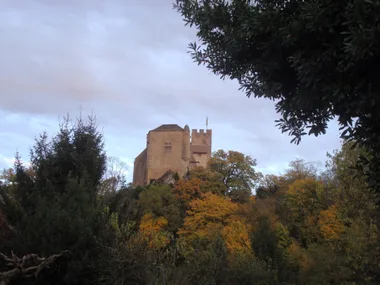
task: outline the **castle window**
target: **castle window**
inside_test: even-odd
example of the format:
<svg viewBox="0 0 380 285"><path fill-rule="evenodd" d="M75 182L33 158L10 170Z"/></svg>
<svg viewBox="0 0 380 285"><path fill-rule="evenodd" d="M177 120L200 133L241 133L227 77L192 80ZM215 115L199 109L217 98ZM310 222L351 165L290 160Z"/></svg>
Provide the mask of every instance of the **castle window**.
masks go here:
<svg viewBox="0 0 380 285"><path fill-rule="evenodd" d="M165 142L164 148L166 152L167 151L168 152L172 150L172 146L170 142Z"/></svg>

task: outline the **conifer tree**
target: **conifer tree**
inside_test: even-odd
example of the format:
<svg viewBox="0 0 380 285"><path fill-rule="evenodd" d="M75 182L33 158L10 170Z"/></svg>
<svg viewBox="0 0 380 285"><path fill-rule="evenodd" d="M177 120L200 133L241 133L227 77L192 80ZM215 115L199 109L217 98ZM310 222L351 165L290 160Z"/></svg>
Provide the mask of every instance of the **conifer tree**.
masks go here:
<svg viewBox="0 0 380 285"><path fill-rule="evenodd" d="M1 246L0 251L14 250L20 256L32 252L45 256L66 250L70 250L74 254L73 259L66 274L55 280L53 284L73 284L79 282L95 282L98 270L101 252L97 248L96 240L102 240L107 234L102 227L106 217L103 213L101 201L97 197L97 191L105 170L106 155L104 151L103 138L97 128L94 116L90 116L87 122L80 118L74 123L67 117L56 135L49 141L46 133L40 134L31 150L30 161L32 173L23 165L19 156L16 157L15 170L16 177L9 193L12 197L7 200L15 205L4 208L14 211L6 214L14 228L15 234L13 239L9 240L7 244Z"/></svg>

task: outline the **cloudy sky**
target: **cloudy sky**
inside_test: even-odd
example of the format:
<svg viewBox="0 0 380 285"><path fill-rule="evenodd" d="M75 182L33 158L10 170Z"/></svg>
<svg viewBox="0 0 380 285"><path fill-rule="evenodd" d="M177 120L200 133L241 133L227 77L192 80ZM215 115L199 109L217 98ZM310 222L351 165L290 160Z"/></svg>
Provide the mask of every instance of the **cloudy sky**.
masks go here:
<svg viewBox="0 0 380 285"><path fill-rule="evenodd" d="M238 88L237 82L223 81L203 67L193 63L187 52L187 44L196 39L194 30L184 26L180 16L172 7L172 0L0 0L0 168L11 166L15 152L19 150L24 160L28 160L29 150L35 137L43 131L54 134L61 119L67 112L76 117L82 109L83 114L95 113L105 136L108 154L119 158L131 166L134 159L145 147L146 132L164 123L189 124L190 128L205 128L205 118L209 116L209 128L213 128L213 149L231 149L246 153L257 159L259 170L268 173L278 173L284 170L290 161L296 158L324 162L327 153L340 147L338 128L335 122L331 124L327 135L318 138L308 137L298 146L290 144L290 137L280 132L275 126L274 120L278 118L273 102L254 98L248 99Z"/></svg>

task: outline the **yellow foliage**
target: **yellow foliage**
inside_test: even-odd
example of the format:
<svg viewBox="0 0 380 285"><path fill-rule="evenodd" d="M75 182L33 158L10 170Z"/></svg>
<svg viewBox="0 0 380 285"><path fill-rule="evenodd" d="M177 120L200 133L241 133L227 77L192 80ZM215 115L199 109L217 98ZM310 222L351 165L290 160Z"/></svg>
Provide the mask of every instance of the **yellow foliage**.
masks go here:
<svg viewBox="0 0 380 285"><path fill-rule="evenodd" d="M320 217L318 223L319 228L322 235L325 239L330 240L334 240L339 238L341 233L344 231L344 226L342 222L339 218L338 215L338 211L335 205L332 206L326 210L320 212Z"/></svg>
<svg viewBox="0 0 380 285"><path fill-rule="evenodd" d="M246 225L242 221L238 220L233 220L230 224L225 226L222 231L222 235L225 242L228 250L230 254L240 254L238 253L246 254L251 252L251 245L248 230Z"/></svg>
<svg viewBox="0 0 380 285"><path fill-rule="evenodd" d="M156 248L156 249L165 247L170 241L169 236L168 238L168 233L164 231L165 226L169 223L165 217L155 217L152 213L148 213L143 216L139 227L140 231L147 241L150 248Z"/></svg>
<svg viewBox="0 0 380 285"><path fill-rule="evenodd" d="M289 187L288 190L287 194L292 197L297 198L300 203L306 203L310 202L310 198L314 195L318 195L319 193L319 189L321 188L322 184L322 183L312 178L305 178L307 179L302 179L294 181Z"/></svg>
<svg viewBox="0 0 380 285"><path fill-rule="evenodd" d="M194 239L203 239L212 240L216 234L221 233L230 256L233 256L243 254L250 254L252 251L249 236L249 228L245 222L245 218L240 215L245 212L243 207L222 196L220 196L210 193L205 193L201 199L196 199L188 203L190 208L184 221L183 227L179 230L178 234L188 242Z"/></svg>
<svg viewBox="0 0 380 285"><path fill-rule="evenodd" d="M289 187L286 197L286 202L289 213L294 219L300 219L304 221L306 226L316 226L316 220L320 210L321 200L323 188L323 184L315 179L313 178L307 178L294 181Z"/></svg>
<svg viewBox="0 0 380 285"><path fill-rule="evenodd" d="M189 210L187 211L187 215L184 221L183 227L178 231L179 235L187 235L196 234L205 231L210 224L214 224L222 226L226 224L229 218L237 211L238 207L236 204L225 198L211 193L205 193L202 199L197 199L189 202Z"/></svg>
<svg viewBox="0 0 380 285"><path fill-rule="evenodd" d="M140 230L143 231L158 231L165 227L168 223L167 219L164 217L156 217L151 213L147 213L142 217L140 225Z"/></svg>

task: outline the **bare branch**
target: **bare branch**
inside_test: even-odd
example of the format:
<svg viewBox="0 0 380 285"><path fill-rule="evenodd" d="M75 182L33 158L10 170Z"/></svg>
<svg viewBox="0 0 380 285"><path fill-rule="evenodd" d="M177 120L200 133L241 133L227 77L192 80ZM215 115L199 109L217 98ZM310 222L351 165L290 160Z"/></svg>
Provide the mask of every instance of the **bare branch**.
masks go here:
<svg viewBox="0 0 380 285"><path fill-rule="evenodd" d="M0 258L6 262L8 267L13 267L11 270L0 272L0 285L9 285L13 281L19 279L37 278L41 271L56 262L59 258L63 257L70 258L72 253L69 251L64 251L61 253L52 255L46 258L39 257L37 254L29 254L25 255L21 258L17 257L12 250L10 258L2 253L0 253Z"/></svg>

